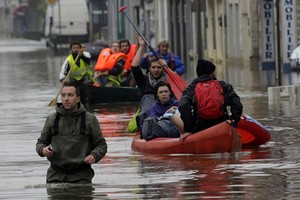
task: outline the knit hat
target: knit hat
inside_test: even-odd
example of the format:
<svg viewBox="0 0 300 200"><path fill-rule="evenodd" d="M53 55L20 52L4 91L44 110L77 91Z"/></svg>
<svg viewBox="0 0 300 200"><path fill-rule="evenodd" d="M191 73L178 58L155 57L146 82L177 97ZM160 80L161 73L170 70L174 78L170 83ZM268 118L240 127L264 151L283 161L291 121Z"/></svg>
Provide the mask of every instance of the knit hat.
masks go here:
<svg viewBox="0 0 300 200"><path fill-rule="evenodd" d="M212 63L210 61L204 60L199 59L197 63L197 66L196 71L198 76L200 76L206 74L210 74L214 72L216 68L216 66Z"/></svg>

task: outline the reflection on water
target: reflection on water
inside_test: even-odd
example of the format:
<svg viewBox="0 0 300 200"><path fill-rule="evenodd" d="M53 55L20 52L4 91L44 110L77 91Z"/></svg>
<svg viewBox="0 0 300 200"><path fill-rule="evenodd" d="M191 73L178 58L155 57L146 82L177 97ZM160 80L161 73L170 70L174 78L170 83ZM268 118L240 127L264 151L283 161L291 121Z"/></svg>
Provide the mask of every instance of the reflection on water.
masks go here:
<svg viewBox="0 0 300 200"><path fill-rule="evenodd" d="M128 134L127 127L128 124L132 117L136 112L138 108L138 104L137 103L135 104L127 104L129 105L123 104L114 104L109 106L107 105L100 105L93 109L98 120L100 124L101 129L105 137L116 137L129 136L133 134Z"/></svg>
<svg viewBox="0 0 300 200"><path fill-rule="evenodd" d="M47 199L53 200L57 200L61 199L66 200L72 200L77 199L92 200L93 198L93 191L96 189L91 185L84 185L60 184L49 184L47 188L47 194L48 194L50 198Z"/></svg>
<svg viewBox="0 0 300 200"><path fill-rule="evenodd" d="M244 114L250 115L269 128L271 132L271 139L267 144L255 149L245 149L241 152L236 154L194 155L144 155L131 150L132 134L127 133L127 124L136 111L138 104L123 104L103 105L92 108L99 121L101 127L108 143L108 152L104 159L93 166L96 174L92 186L56 185L46 185L46 171L49 165L47 159L38 157L35 151L35 144L47 116L54 109L47 106L49 102L56 94L59 88L58 78L62 57L56 55L38 43L27 43L23 41L13 45L18 51L5 51L5 44L11 45L11 41L0 41L0 88L3 95L0 99L0 181L0 199L129 199L241 199L300 199L299 188L300 135L299 128L300 123L299 104L295 102L284 101L273 105L268 104L266 90L237 88L238 93L241 97L244 107Z"/></svg>

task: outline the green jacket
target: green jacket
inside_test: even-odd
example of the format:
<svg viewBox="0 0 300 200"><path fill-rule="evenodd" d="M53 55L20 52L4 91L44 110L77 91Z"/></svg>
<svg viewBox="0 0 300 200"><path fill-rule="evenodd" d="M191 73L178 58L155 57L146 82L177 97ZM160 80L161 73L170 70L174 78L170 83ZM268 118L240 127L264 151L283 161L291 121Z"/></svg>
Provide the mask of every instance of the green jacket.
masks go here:
<svg viewBox="0 0 300 200"><path fill-rule="evenodd" d="M86 155L80 156L75 153L83 150L71 149L71 155L70 152L70 147L68 153L66 154L71 156L64 157L64 153L62 152L64 149L68 150L68 145L83 147L85 147L88 156L90 153L94 157L96 162L100 161L105 155L107 151L107 145L101 131L99 123L96 117L92 114L86 111L83 105L79 104L79 109L73 112L69 112L60 106L56 106L56 113L50 114L47 118L40 136L37 141L36 146L36 151L41 157L45 156L42 153L42 149L53 142L57 142L55 144L60 146L56 148L54 146L54 155L57 148L63 156L54 157L49 159L51 164L47 174L47 182L57 181L58 182L74 182L85 179L89 182L92 178L94 174L89 165L86 169L86 165L83 171L81 166L77 170L76 166L73 170L74 164L83 163L82 160ZM88 137L84 145L84 141L76 139L78 136L82 136L80 133L81 123L81 114L85 112L86 126L84 137ZM63 139L63 141L53 140L55 136L54 125L57 114L59 114L60 118L58 124L58 136ZM59 166L59 171L54 165ZM75 155L75 158L69 158ZM65 171L71 169L71 171ZM73 141L71 145L71 141Z"/></svg>

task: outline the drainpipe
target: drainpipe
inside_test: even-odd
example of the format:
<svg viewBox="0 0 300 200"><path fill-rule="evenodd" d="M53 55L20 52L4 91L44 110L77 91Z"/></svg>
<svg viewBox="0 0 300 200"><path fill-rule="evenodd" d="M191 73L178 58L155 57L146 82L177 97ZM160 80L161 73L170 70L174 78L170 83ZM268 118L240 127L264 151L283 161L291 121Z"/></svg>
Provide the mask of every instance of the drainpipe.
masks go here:
<svg viewBox="0 0 300 200"><path fill-rule="evenodd" d="M60 0L58 0L58 13L59 17L58 15L59 19L59 35L60 41L61 39L61 7ZM61 40L60 43L60 49L62 49L62 42Z"/></svg>
<svg viewBox="0 0 300 200"><path fill-rule="evenodd" d="M280 39L280 28L279 24L280 20L279 12L280 14L279 4L279 0L273 0L274 10L274 19L275 37L275 46L276 52L275 50L276 64L276 82L277 86L281 86L282 85L281 78L281 65L280 54L281 50Z"/></svg>

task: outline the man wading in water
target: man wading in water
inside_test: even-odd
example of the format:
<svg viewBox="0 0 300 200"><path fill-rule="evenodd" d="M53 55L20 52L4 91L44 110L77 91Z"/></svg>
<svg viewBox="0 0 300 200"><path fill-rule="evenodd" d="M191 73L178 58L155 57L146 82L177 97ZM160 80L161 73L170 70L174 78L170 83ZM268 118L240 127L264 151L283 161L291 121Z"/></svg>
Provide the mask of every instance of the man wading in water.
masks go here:
<svg viewBox="0 0 300 200"><path fill-rule="evenodd" d="M91 165L100 161L105 155L107 151L107 146L106 141L103 136L97 118L92 114L86 111L83 105L80 101L80 93L78 87L73 83L65 82L61 93L62 103L57 104L56 112L49 115L47 118L40 136L37 141L36 148L36 152L42 157L47 157L51 164L47 172L47 183L91 183L91 181L94 176L94 171L91 167Z"/></svg>

